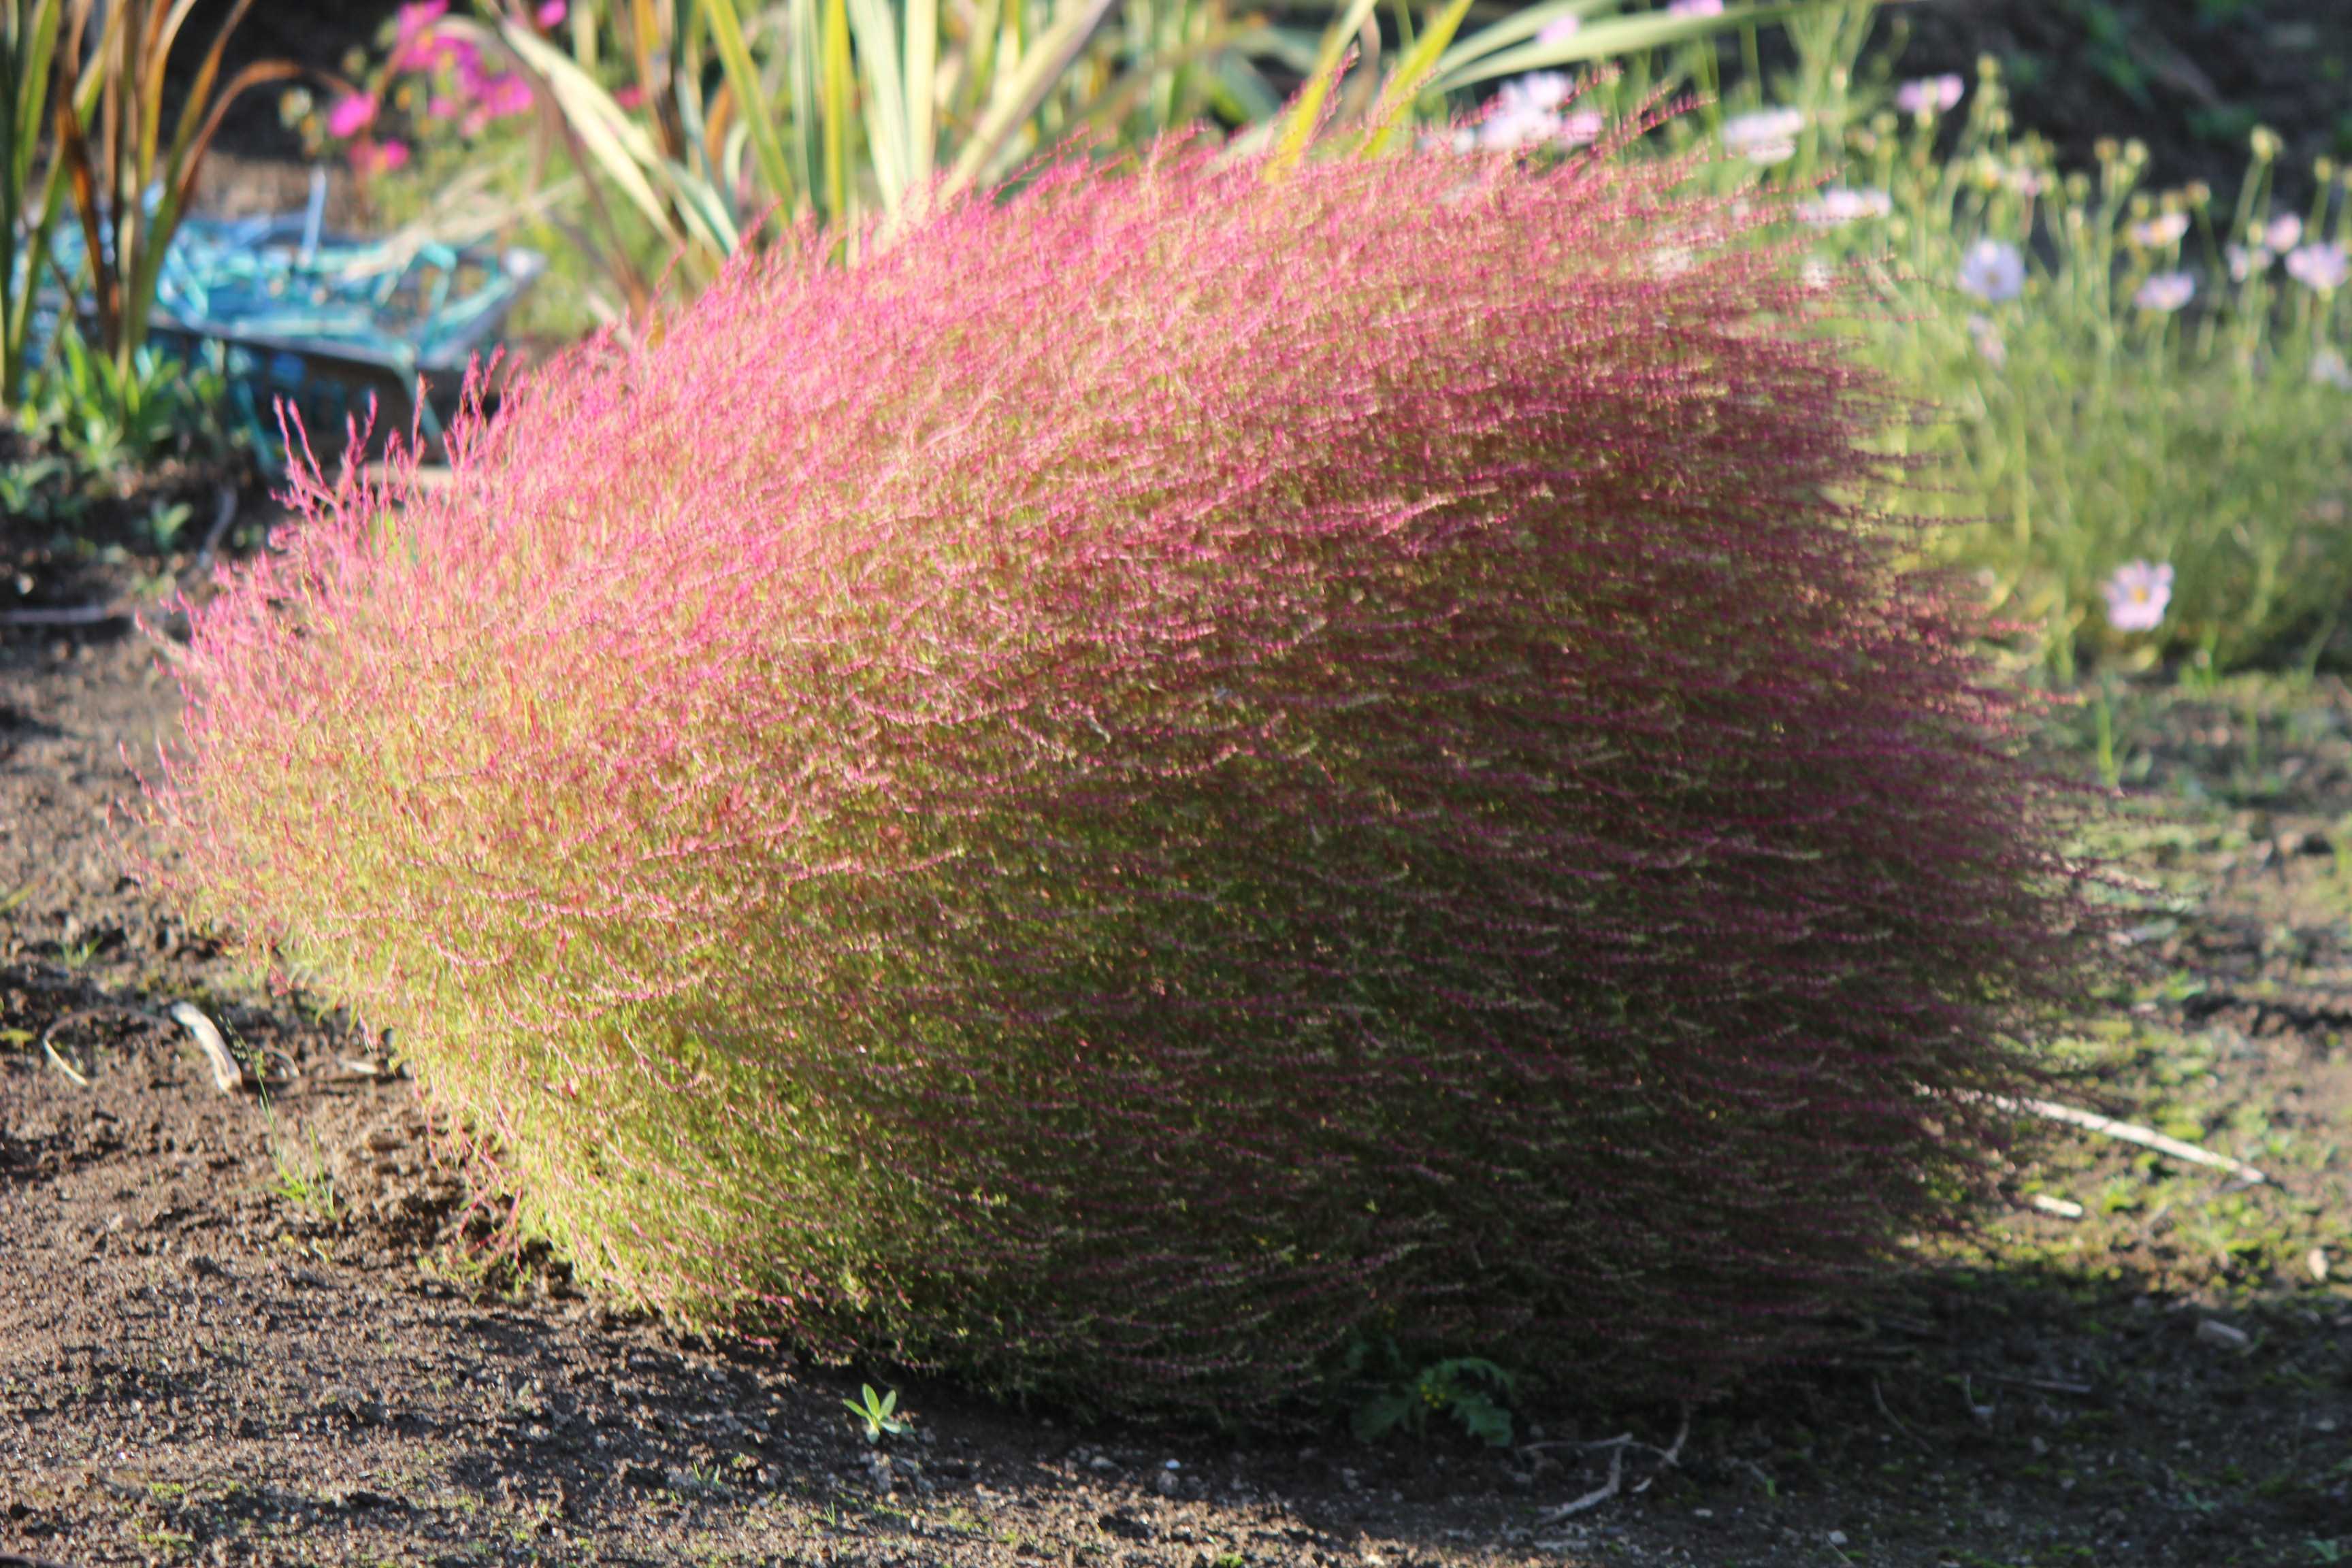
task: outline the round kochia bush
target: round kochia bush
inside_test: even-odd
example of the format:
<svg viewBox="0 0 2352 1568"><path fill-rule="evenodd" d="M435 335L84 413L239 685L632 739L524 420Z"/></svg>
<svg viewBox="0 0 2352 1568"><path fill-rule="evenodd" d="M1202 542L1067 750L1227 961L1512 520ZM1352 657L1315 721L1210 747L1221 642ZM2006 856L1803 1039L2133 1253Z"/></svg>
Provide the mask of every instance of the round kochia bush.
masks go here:
<svg viewBox="0 0 2352 1568"><path fill-rule="evenodd" d="M316 487L284 548L195 615L186 738L156 796L179 887L395 1038L425 1087L490 1150L523 1220L595 1279L691 1320L782 1329L821 1353L877 1354L1108 1409L1264 1414L1360 1342L1421 1356L1484 1352L1587 1392L1692 1393L1799 1344L1909 1235L1949 1220L1983 1160L1990 1099L2021 1073L2018 1040L2065 989L2071 904L1958 613L1898 565L1905 529L1853 509L1883 485L1860 444L1890 411L1806 318L1818 291L1643 174L1591 163L1547 174L1436 158L1267 170L1169 158L1112 178L1061 172L1010 201L953 205L845 270L819 236L742 266L642 349L597 344L541 372L497 421L463 428L449 484Z"/></svg>

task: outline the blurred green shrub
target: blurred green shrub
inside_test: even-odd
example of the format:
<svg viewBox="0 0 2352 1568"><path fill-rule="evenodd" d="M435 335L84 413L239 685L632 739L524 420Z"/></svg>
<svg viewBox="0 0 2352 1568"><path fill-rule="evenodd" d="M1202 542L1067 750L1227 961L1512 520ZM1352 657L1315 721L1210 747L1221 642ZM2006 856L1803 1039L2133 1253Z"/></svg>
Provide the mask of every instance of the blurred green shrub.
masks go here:
<svg viewBox="0 0 2352 1568"><path fill-rule="evenodd" d="M1878 302L1859 327L1867 356L1934 404L1935 418L1890 431L1891 450L1930 461L1911 502L1951 522L1934 545L1937 558L1976 574L1999 615L2032 626L2041 661L2063 680L2085 653L2134 665L2187 656L2207 666L2317 658L2338 630L2352 591L2352 396L2345 263L2352 232L2343 171L2322 161L2311 207L2285 213L2270 197L2277 137L2257 129L2242 189L2227 205L2204 189L2144 190L2146 154L2136 143L2104 143L2095 171L2062 171L2046 142L2014 132L1999 70L1987 59L1972 87L1956 76L1905 82L1864 52L1874 5L1849 3L1791 21L1798 68L1757 88L1752 111L1664 128L1660 145L1722 153L1694 176L1717 191L1757 190L1788 202L1791 229L1826 267L1853 268Z"/></svg>
<svg viewBox="0 0 2352 1568"><path fill-rule="evenodd" d="M1024 0L944 7L933 0L680 0L629 5L590 0L453 13L444 0L404 5L371 58L352 62L355 89L321 105L304 90L287 108L320 151L341 149L394 216L450 231L519 222L560 253L549 283L602 318L614 320L706 286L726 258L769 222L895 216L912 200L1008 180L1043 154L1076 146L1108 156L1204 126L1235 134L1237 153L1313 130L1328 116L1408 130L1466 107L1478 85L1514 73L1625 55L1780 16L1791 5L1546 0L1458 38L1469 0L1431 6L1423 17L1399 5L1384 28L1372 0L1331 6L1323 28L1244 13L1222 0ZM1285 90L1307 83L1285 118Z"/></svg>

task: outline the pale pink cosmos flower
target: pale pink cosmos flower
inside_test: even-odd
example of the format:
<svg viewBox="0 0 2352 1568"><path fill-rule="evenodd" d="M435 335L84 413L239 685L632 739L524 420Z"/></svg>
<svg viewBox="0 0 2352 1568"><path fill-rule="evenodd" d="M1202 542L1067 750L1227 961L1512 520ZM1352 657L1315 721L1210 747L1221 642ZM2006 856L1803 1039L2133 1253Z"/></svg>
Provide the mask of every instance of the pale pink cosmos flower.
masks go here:
<svg viewBox="0 0 2352 1568"><path fill-rule="evenodd" d="M2320 294L2331 293L2346 282L2348 271L2347 248L2342 245L2314 243L2299 247L2287 254L2285 265L2288 274L2307 288Z"/></svg>
<svg viewBox="0 0 2352 1568"><path fill-rule="evenodd" d="M1670 16L1681 17L1705 17L1721 16L1724 10L1724 0L1672 0L1667 9Z"/></svg>
<svg viewBox="0 0 2352 1568"><path fill-rule="evenodd" d="M2005 366L2006 355L2005 340L1996 325L1988 318L1980 314L1970 314L1967 323L1976 351L1993 370L1998 371Z"/></svg>
<svg viewBox="0 0 2352 1568"><path fill-rule="evenodd" d="M1545 26L1538 34L1535 41L1540 45L1548 46L1564 43L1574 37L1580 28L1580 17L1571 15L1557 18Z"/></svg>
<svg viewBox="0 0 2352 1568"><path fill-rule="evenodd" d="M373 121L379 104L373 94L351 93L339 98L331 108L326 121L328 132L338 139L348 139L358 134Z"/></svg>
<svg viewBox="0 0 2352 1568"><path fill-rule="evenodd" d="M2262 232L2262 244L2274 253L2283 254L2294 249L2303 236L2303 220L2297 215L2288 214L2272 219Z"/></svg>
<svg viewBox="0 0 2352 1568"><path fill-rule="evenodd" d="M2232 279L2242 282L2256 275L2267 272L2275 257L2265 246L2257 245L2250 248L2235 245L2224 247L2225 258Z"/></svg>
<svg viewBox="0 0 2352 1568"><path fill-rule="evenodd" d="M1997 303L2015 299L2022 293L2025 278L2023 255L2015 246L1986 237L1972 244L1963 255L1956 283L1961 290L1987 302Z"/></svg>
<svg viewBox="0 0 2352 1568"><path fill-rule="evenodd" d="M1599 110L1580 110L1572 111L1562 117L1558 138L1565 146L1575 147L1586 145L1598 140L1605 128L1605 118Z"/></svg>
<svg viewBox="0 0 2352 1568"><path fill-rule="evenodd" d="M1720 134L1727 152L1758 164L1779 163L1795 155L1795 139L1804 127L1805 115L1794 107L1746 113L1725 121Z"/></svg>
<svg viewBox="0 0 2352 1568"><path fill-rule="evenodd" d="M2162 214L2133 225L2128 232L2132 243L2144 248L2159 248L2178 242L2187 234L2189 225L2189 216L2179 211Z"/></svg>
<svg viewBox="0 0 2352 1568"><path fill-rule="evenodd" d="M2170 563L2155 563L2137 559L2120 567L2102 587L2110 625L2118 631L2131 633L2149 631L2160 625L2168 605L2175 573Z"/></svg>
<svg viewBox="0 0 2352 1568"><path fill-rule="evenodd" d="M1867 217L1883 217L1891 214L1891 197L1885 191L1874 188L1853 189L1832 185L1822 190L1818 196L1801 204L1798 214L1802 221L1817 226L1839 226Z"/></svg>
<svg viewBox="0 0 2352 1568"><path fill-rule="evenodd" d="M1927 117L1949 111L1958 104L1964 93L1964 84L1959 75L1948 73L1939 76L1906 81L1896 90L1895 102L1899 110L1913 117Z"/></svg>
<svg viewBox="0 0 2352 1568"><path fill-rule="evenodd" d="M2140 309L2155 313L2168 314L2178 310L2189 302L2195 292L2195 279L2185 270L2153 274L2141 283L2134 297L2135 302Z"/></svg>

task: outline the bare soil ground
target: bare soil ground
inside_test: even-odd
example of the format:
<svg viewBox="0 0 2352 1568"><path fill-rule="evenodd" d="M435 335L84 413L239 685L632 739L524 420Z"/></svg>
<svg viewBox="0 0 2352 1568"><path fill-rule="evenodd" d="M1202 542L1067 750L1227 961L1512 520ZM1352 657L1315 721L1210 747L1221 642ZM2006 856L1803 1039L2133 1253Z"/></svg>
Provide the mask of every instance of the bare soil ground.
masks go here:
<svg viewBox="0 0 2352 1568"><path fill-rule="evenodd" d="M1678 1412L1525 1409L1516 1448L1484 1449L1435 1418L1425 1437L1359 1447L1339 1416L1308 1436L1242 1441L1100 1426L998 1407L887 1368L811 1368L782 1348L685 1338L586 1296L549 1259L483 1261L461 1174L441 1162L411 1083L346 1022L304 997L257 991L220 948L122 875L131 771L177 722L177 692L151 640L121 620L80 629L0 628L0 1551L68 1564L519 1563L1276 1564L2323 1563L2352 1557L2352 693L2335 681L2144 693L2123 705L2125 791L2092 831L2130 875L2112 1007L2061 1048L2071 1096L2261 1166L2265 1184L2063 1129L2019 1158L2003 1208L1974 1241L1929 1248L1831 1364L1793 1369L1692 1416L1675 1465L1662 1463ZM180 564L16 525L0 559L0 608L18 610L160 590ZM227 1026L270 1079L266 1094L223 1094L170 1007L185 1000ZM840 1403L862 1378L899 1389L918 1434L874 1450ZM1621 1494L1566 1518L1552 1511L1605 1485L1623 1432Z"/></svg>

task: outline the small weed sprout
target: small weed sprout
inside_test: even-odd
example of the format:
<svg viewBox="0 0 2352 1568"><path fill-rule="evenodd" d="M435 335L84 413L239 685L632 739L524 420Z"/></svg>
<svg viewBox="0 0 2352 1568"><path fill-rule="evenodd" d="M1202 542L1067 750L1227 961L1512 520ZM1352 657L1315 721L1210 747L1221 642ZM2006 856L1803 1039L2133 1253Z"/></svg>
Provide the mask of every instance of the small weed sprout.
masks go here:
<svg viewBox="0 0 2352 1568"><path fill-rule="evenodd" d="M1375 1395L1358 1407L1350 1425L1361 1441L1375 1442L1402 1426L1422 1435L1432 1415L1451 1415L1467 1435L1493 1447L1508 1447L1514 1430L1513 1415L1502 1401L1513 1392L1514 1379L1497 1364L1480 1358L1454 1358L1428 1366L1409 1385Z"/></svg>
<svg viewBox="0 0 2352 1568"><path fill-rule="evenodd" d="M271 1191L299 1209L329 1225L340 1224L350 1211L334 1179L323 1146L315 1131L307 1130L299 1140L283 1131L272 1117L267 1143L277 1176Z"/></svg>
<svg viewBox="0 0 2352 1568"><path fill-rule="evenodd" d="M898 1393L895 1388L879 1396L872 1384L862 1384L860 1398L845 1398L842 1403L862 1426L867 1444L880 1445L886 1437L901 1436L911 1429L910 1416L898 1414Z"/></svg>

